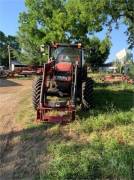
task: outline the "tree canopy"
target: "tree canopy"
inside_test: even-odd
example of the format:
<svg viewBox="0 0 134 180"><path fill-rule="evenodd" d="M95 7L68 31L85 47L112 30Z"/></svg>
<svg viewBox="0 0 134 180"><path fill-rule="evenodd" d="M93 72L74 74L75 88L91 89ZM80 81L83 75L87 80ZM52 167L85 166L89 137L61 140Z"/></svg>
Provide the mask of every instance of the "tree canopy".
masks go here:
<svg viewBox="0 0 134 180"><path fill-rule="evenodd" d="M94 38L89 39L86 47L89 49L87 53L86 51L86 61L89 66L90 64L90 66L92 70L96 70L106 61L109 54L111 43L109 39L107 38L103 39L105 40L100 41L97 37L92 37Z"/></svg>
<svg viewBox="0 0 134 180"><path fill-rule="evenodd" d="M3 65L8 66L8 45L10 46L11 50L11 57L12 59L16 59L18 54L20 51L19 42L18 44L17 37L9 35L7 37L1 30L0 32L0 64Z"/></svg>
<svg viewBox="0 0 134 180"><path fill-rule="evenodd" d="M94 0L52 0L54 1L46 0L25 0L26 8L27 6L27 11L20 13L19 21L20 25L19 30L19 40L23 49L23 55L32 63L38 63L44 61L40 54L39 49L40 44L47 44L53 42L80 42L85 45L89 44L90 39L94 33L94 32L98 32L102 31L104 27L107 27L108 32L110 32L113 23L115 23L117 28L119 22L125 23L127 26L127 30L126 34L128 35L128 40L130 47L134 47L134 36L133 9L133 0L100 0L102 1ZM106 54L108 57L108 52L106 48ZM108 39L108 37L105 38Z"/></svg>

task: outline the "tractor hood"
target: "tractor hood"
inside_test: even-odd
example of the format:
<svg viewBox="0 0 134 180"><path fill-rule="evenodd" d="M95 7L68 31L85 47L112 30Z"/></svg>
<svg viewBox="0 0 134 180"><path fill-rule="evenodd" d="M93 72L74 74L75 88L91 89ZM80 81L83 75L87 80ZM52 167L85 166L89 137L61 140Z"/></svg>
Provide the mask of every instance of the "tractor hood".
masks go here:
<svg viewBox="0 0 134 180"><path fill-rule="evenodd" d="M73 64L68 62L60 62L59 64L58 62L55 66L55 70L59 72L59 71L64 72L70 72L71 73L73 69Z"/></svg>

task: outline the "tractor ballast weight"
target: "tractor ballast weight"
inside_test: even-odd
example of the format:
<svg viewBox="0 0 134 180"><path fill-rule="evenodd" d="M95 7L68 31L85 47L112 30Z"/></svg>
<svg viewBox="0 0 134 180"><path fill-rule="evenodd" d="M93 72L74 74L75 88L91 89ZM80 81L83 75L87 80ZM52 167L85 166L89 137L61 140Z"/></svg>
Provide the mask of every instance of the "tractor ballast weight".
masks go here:
<svg viewBox="0 0 134 180"><path fill-rule="evenodd" d="M49 54L48 63L45 63L44 66L43 75L39 77L34 81L33 86L33 105L37 112L37 121L51 122L55 123L59 122L62 123L66 123L71 121L75 119L76 106L78 102L81 104L81 108L85 110L89 109L92 105L93 82L92 79L87 77L87 69L86 65L84 61L84 51L80 44L71 45L61 44L55 44L50 46L49 47Z"/></svg>

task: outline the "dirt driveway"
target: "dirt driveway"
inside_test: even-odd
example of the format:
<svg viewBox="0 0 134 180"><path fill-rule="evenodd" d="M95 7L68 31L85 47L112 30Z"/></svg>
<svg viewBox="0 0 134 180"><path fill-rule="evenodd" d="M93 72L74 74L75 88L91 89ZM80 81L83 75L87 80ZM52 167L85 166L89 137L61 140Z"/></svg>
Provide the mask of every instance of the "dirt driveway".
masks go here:
<svg viewBox="0 0 134 180"><path fill-rule="evenodd" d="M31 80L13 79L0 79L0 180L13 179L14 169L16 161L12 157L18 156L17 155L18 151L18 147L13 145L15 144L19 141L19 137L15 138L13 138L13 134L24 129L20 125L15 122L15 112L16 114L18 104L21 100L23 96L23 92L26 90L30 90L31 88L32 81Z"/></svg>

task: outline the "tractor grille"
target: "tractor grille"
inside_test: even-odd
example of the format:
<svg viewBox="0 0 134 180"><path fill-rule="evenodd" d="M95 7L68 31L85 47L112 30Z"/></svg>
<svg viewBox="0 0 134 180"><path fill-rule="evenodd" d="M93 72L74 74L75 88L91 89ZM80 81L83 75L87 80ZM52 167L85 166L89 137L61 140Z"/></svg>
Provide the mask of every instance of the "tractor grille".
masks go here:
<svg viewBox="0 0 134 180"><path fill-rule="evenodd" d="M61 72L56 72L55 75L55 80L58 81L71 81L71 76L69 72L65 72L59 71Z"/></svg>
<svg viewBox="0 0 134 180"><path fill-rule="evenodd" d="M56 73L55 71L55 76L70 76L70 72L58 71Z"/></svg>

